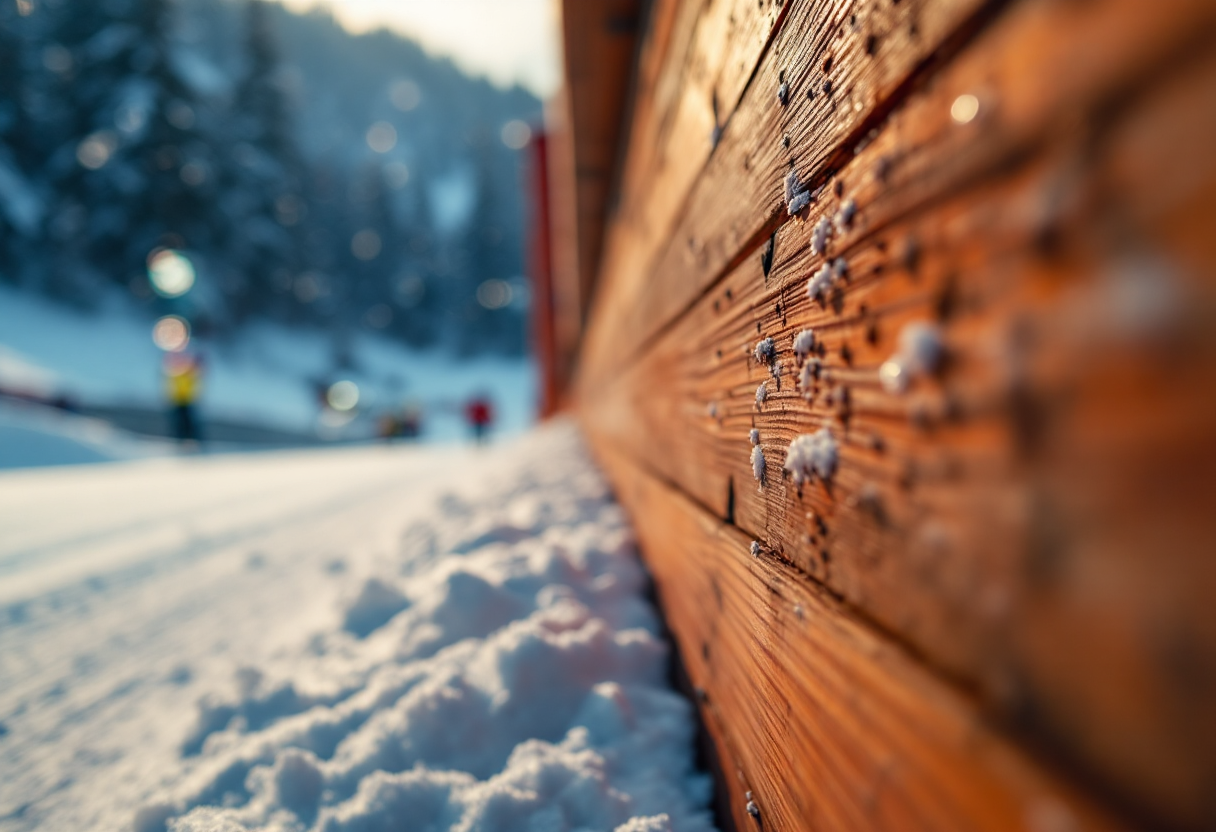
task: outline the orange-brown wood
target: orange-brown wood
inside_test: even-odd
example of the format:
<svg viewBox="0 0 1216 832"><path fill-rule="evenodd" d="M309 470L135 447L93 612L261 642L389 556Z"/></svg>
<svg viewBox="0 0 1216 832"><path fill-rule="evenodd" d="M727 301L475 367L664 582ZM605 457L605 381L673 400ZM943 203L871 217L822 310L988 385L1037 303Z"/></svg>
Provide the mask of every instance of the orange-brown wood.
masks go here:
<svg viewBox="0 0 1216 832"><path fill-rule="evenodd" d="M636 67L638 83L578 372L578 412L631 513L693 682L709 694L704 714L727 771L736 821L746 829L744 790L755 791L766 828L1072 828L1093 821L1087 799L1153 827L1212 828L1216 812L1216 521L1216 153L1216 4L1176 0L1149 9L1137 0L909 0L657 1ZM937 328L946 358L902 393L883 387L879 368L898 354L901 331L918 321ZM791 439L828 427L839 446L834 475L798 487L781 473ZM819 371L810 391L799 390L792 338L804 327L814 330ZM782 186L790 168L816 195L798 219L786 216ZM807 278L842 257L848 273L819 301L806 297ZM811 249L813 226L855 204L820 255ZM775 374L751 355L759 339L773 337L782 369ZM755 482L748 431L758 428L767 474ZM976 711L1000 724L999 737L977 723ZM759 561L742 556L751 538L762 543ZM759 408L754 395L764 380L771 395Z"/></svg>
<svg viewBox="0 0 1216 832"><path fill-rule="evenodd" d="M671 19L671 27L659 26L659 31L645 42L639 66L637 94L630 118L620 181L599 273L609 283L642 274L671 231L684 200L713 149L715 141L730 118L773 31L790 5L772 0L694 0L682 3L671 1L659 4L658 20Z"/></svg>
<svg viewBox="0 0 1216 832"><path fill-rule="evenodd" d="M992 21L994 8L1005 4L936 0L891 4L859 3L793 3L786 22L761 61L718 146L683 205L678 221L655 258L622 272L602 273L598 304L586 340L579 374L588 387L600 384L713 284L743 253L755 248L784 214L783 181L791 166L814 187L828 180L833 169L842 167L892 108L950 54L979 23L986 22L984 50L973 50L966 70L952 72L959 92L975 92L997 106L1003 130L992 132L995 148L963 147L972 158L1001 155L1012 144L1027 144L1077 109L1094 109L1111 91L1135 82L1182 45L1209 36L1216 10L1207 0L1174 0L1163 13L1148 14L1140 0L1096 0L1084 3L1025 0ZM783 72L791 82L790 106L782 108L775 95ZM939 177L935 167L906 172L923 177ZM894 148L893 165L916 144ZM832 82L832 94L823 93L823 82Z"/></svg>
<svg viewBox="0 0 1216 832"><path fill-rule="evenodd" d="M708 513L601 442L599 456L634 522L663 605L697 691L704 720L721 750L736 827L781 830L998 830L1111 829L1118 824L986 726L970 703L852 615L844 606L768 550L753 558L748 535ZM747 814L745 792L751 792L760 823Z"/></svg>
<svg viewBox="0 0 1216 832"><path fill-rule="evenodd" d="M871 228L883 191L862 202L859 225L828 254L847 258L850 277L825 304L808 301L805 282L825 261L809 249L810 230L832 201L776 233L775 264L767 280L757 256L748 259L680 320L621 379L587 395L584 412L595 433L756 537L906 640L943 670L974 685L992 709L1107 780L1111 790L1181 824L1200 826L1210 817L1209 786L1216 774L1216 719L1207 682L1216 672L1216 617L1207 613L1216 591L1216 537L1210 515L1216 491L1204 473L1216 466L1216 300L1211 279L1216 258L1216 167L1189 164L1216 136L1216 114L1194 119L1193 101L1216 97L1216 60L1199 54L1105 117L1101 132L1042 151L902 222ZM943 373L898 396L881 389L877 368L894 353L900 328L916 320L940 325L951 358ZM828 425L841 442L841 468L830 484L797 488L780 474L790 440ZM809 403L797 388L792 338L803 327L814 329L823 368ZM780 386L749 354L760 337L774 337L784 367ZM752 477L748 430L758 427L769 471L762 490ZM949 102L948 84L910 104L907 124ZM880 138L855 161L866 172L889 150ZM761 409L753 396L761 380L773 391Z"/></svg>

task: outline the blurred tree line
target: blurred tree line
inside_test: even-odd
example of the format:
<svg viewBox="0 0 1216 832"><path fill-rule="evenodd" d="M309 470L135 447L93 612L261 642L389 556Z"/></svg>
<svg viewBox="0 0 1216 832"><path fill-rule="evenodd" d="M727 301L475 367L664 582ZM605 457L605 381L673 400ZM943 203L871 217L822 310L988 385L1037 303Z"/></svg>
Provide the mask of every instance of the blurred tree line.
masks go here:
<svg viewBox="0 0 1216 832"><path fill-rule="evenodd" d="M417 346L437 345L467 354L488 351L518 353L524 349L523 216L518 123L539 117L540 103L523 89L502 90L424 52L418 45L386 31L353 37L321 11L299 15L261 0L0 0L0 280L81 305L99 304L120 287L154 309L164 305L147 281L146 258L159 247L181 250L195 263L199 278L188 297L175 301L199 330L228 334L254 318L326 327L340 346L361 329L379 330Z"/></svg>

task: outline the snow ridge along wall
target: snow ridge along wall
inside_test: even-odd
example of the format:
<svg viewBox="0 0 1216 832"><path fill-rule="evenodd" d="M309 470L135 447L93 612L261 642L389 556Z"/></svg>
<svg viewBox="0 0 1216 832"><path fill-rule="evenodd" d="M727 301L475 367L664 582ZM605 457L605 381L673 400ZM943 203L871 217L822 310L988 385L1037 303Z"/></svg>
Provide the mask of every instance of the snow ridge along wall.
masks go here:
<svg viewBox="0 0 1216 832"><path fill-rule="evenodd" d="M437 520L407 529L398 574L372 578L352 601L343 622L352 633L327 632L300 646L301 676L343 679L340 691L309 696L291 679L254 678L237 700L209 703L200 716L195 771L167 806L187 813L170 824L173 830L296 828L341 832L368 829L526 830L531 828L708 831L709 779L693 769L693 727L687 702L667 688L667 653L654 612L641 597L647 582L620 512L587 462L569 424L533 436L508 459L486 459L484 469L499 485L480 495L450 494L439 501ZM282 712L270 720L251 716L277 708Z"/></svg>

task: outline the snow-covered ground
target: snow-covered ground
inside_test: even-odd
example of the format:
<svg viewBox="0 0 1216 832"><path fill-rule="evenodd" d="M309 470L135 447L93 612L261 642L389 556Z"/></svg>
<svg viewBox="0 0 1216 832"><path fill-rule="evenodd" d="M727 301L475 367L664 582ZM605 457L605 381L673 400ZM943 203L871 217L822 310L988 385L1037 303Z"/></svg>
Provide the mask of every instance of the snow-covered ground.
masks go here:
<svg viewBox="0 0 1216 832"><path fill-rule="evenodd" d="M0 474L0 830L389 830L708 830L709 780L694 770L691 707L667 687L667 653L627 528L571 426L559 423L493 449L369 448L154 460Z"/></svg>
<svg viewBox="0 0 1216 832"><path fill-rule="evenodd" d="M460 406L472 395L481 391L493 398L497 413L496 431L507 436L523 431L536 419L535 369L528 360L487 357L465 360L440 350L414 351L388 339L362 332L351 344L355 368L340 370L333 366L332 343L320 332L288 329L271 323L248 326L233 344L199 342L208 367L201 406L205 416L241 419L306 433L318 428L319 406L314 382L354 381L360 389L365 432L371 429L376 413L414 401L424 409L425 440L448 441L464 437ZM0 283L0 386L47 395L61 392L93 404L162 406L161 354L151 340L151 324L117 296L98 312L82 313Z"/></svg>
<svg viewBox="0 0 1216 832"><path fill-rule="evenodd" d="M83 464L171 455L176 450L172 442L147 437L136 437L119 430L104 422L30 403L0 401L0 469Z"/></svg>

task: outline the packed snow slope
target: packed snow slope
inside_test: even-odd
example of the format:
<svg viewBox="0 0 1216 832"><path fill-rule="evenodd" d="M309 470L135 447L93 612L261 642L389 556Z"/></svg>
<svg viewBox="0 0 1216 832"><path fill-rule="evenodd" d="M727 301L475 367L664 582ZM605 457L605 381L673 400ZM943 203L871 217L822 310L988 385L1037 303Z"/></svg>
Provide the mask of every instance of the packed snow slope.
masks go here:
<svg viewBox="0 0 1216 832"><path fill-rule="evenodd" d="M351 344L354 368L335 368L331 342L318 331L294 330L265 322L247 327L231 344L195 343L207 363L200 406L203 419L229 418L297 431L315 432L326 438L361 438L373 435L376 415L412 402L423 410L423 440L454 441L466 436L461 407L475 393L487 394L495 404L497 433L522 433L535 419L535 370L530 360L486 356L464 359L440 350L416 351L383 337L362 333ZM163 406L162 354L151 341L151 322L119 296L112 296L104 307L88 314L0 284L0 387L49 397L61 393L88 404ZM354 381L360 390L359 420L340 429L322 424L314 381L329 383L341 379Z"/></svg>
<svg viewBox="0 0 1216 832"><path fill-rule="evenodd" d="M378 448L127 462L0 474L0 830L252 830L613 830L709 830L709 779L694 769L692 709L666 685L668 656L628 530L571 426L558 424L492 449Z"/></svg>

